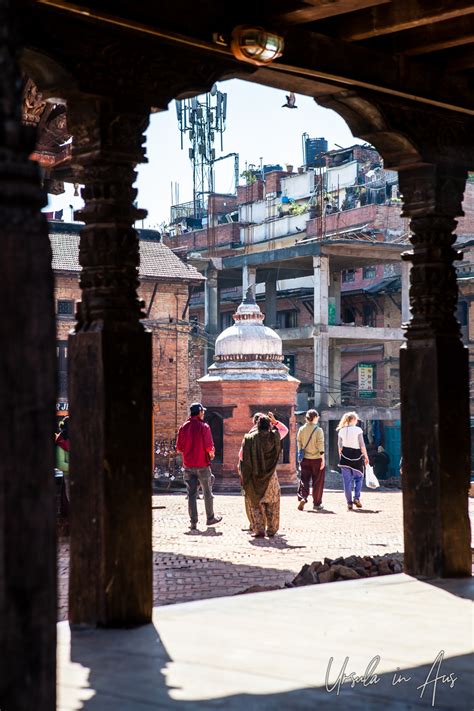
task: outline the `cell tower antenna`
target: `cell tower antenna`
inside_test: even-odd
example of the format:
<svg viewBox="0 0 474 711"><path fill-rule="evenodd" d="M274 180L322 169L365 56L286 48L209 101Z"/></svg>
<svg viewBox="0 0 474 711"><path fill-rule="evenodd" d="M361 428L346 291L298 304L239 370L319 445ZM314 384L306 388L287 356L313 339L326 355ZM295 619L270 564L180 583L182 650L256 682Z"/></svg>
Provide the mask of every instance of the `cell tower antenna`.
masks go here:
<svg viewBox="0 0 474 711"><path fill-rule="evenodd" d="M180 100L176 100L176 107L178 123L181 136L181 148L183 148L183 136L188 133L191 145L189 155L193 168L193 201L195 218L203 218L205 211L205 197L214 192L214 163L216 159L216 154L214 146L216 134L220 134L221 151L223 147L223 134L226 127L227 105L227 94L219 91L215 83L209 92L203 96Z"/></svg>

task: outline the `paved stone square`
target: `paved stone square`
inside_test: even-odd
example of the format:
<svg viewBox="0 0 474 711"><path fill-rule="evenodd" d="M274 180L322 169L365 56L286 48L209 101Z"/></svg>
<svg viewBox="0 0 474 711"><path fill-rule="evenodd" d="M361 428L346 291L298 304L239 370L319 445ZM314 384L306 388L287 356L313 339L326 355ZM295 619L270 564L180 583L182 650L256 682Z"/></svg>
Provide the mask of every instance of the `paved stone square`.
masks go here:
<svg viewBox="0 0 474 711"><path fill-rule="evenodd" d="M223 522L210 528L205 525L204 501L198 501L200 519L197 532L190 532L185 493L153 495L154 605L160 605L234 594L255 585L282 585L293 578L303 564L324 558L352 554L384 554L403 550L402 511L401 491L365 492L363 498L364 509L347 512L343 492L325 491L323 503L327 509L323 512L313 512L309 503L303 512L298 511L296 496L281 496L281 531L272 539L252 539L246 529L248 525L245 515L243 496L215 494L215 511L223 516ZM59 571L59 619L67 619L68 544L64 541L60 546Z"/></svg>
<svg viewBox="0 0 474 711"><path fill-rule="evenodd" d="M205 525L204 501L197 501L200 518L197 532L190 532L185 493L153 495L154 606L236 594L254 585L279 586L291 580L304 564L327 557L335 558L352 554L363 555L379 555L403 551L402 494L397 490L363 491L361 510L347 511L343 492L326 490L323 499L325 512L313 512L310 503L303 512L297 510L296 496L284 495L281 499L281 524L279 533L272 539L252 539L247 530L248 523L245 516L243 496L215 494L215 512L223 516L223 522L210 528ZM59 620L65 620L67 613L68 543L64 541L60 544L59 567ZM469 499L471 514L474 514L474 499Z"/></svg>

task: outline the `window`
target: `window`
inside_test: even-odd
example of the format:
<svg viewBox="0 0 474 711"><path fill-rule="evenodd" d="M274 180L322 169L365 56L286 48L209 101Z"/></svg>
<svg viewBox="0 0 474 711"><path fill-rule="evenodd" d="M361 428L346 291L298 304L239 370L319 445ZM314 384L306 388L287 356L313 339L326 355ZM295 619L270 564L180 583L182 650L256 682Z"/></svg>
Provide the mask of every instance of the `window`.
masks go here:
<svg viewBox="0 0 474 711"><path fill-rule="evenodd" d="M355 280L355 270L353 269L345 269L347 270L342 270L342 282L346 283L347 282L354 282Z"/></svg>
<svg viewBox="0 0 474 711"><path fill-rule="evenodd" d="M221 331L222 330L224 330L229 327L233 325L234 322L232 316L232 311L227 311L229 312L224 312L220 314Z"/></svg>
<svg viewBox="0 0 474 711"><path fill-rule="evenodd" d="M284 310L277 312L277 329L292 328L297 326L297 310Z"/></svg>
<svg viewBox="0 0 474 711"><path fill-rule="evenodd" d="M373 327L375 327L376 323L376 312L374 306L370 304L363 305L363 325Z"/></svg>
<svg viewBox="0 0 474 711"><path fill-rule="evenodd" d="M74 300L57 300L57 315L63 315L74 316Z"/></svg>
<svg viewBox="0 0 474 711"><path fill-rule="evenodd" d="M351 308L347 307L343 309L343 323L348 324L357 322L356 321L356 319L354 311Z"/></svg>
<svg viewBox="0 0 474 711"><path fill-rule="evenodd" d="M363 270L363 279L372 279L376 277L376 267L374 266L370 266L368 267L364 267Z"/></svg>
<svg viewBox="0 0 474 711"><path fill-rule="evenodd" d="M222 463L223 459L223 418L220 413L207 411L206 413L205 420L207 424L209 424L211 431L215 448L215 456L214 463Z"/></svg>

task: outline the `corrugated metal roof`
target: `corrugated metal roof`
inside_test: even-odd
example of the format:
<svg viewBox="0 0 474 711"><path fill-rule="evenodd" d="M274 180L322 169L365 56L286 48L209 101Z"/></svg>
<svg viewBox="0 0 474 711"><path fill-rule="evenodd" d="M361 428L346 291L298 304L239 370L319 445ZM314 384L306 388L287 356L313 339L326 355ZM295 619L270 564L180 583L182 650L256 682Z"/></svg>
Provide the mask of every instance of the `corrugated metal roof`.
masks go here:
<svg viewBox="0 0 474 711"><path fill-rule="evenodd" d="M192 266L185 263L176 256L170 248L160 242L140 240L140 263L139 276L145 278L158 278L168 280L193 281L203 281L204 277ZM49 237L52 249L52 264L53 270L75 272L81 272L81 267L78 259L79 243L79 235L68 233L50 233Z"/></svg>

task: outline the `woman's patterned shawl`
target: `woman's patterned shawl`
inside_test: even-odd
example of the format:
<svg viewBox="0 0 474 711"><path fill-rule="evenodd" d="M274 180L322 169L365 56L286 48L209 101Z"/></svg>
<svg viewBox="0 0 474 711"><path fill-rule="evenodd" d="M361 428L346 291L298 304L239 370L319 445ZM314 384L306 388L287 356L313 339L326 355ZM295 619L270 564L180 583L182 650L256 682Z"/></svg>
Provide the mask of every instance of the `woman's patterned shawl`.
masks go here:
<svg viewBox="0 0 474 711"><path fill-rule="evenodd" d="M264 496L271 477L275 471L279 459L281 448L281 441L279 432L275 429L267 431L258 431L246 434L243 441L243 449L241 467L242 484L246 494L249 498L253 505L257 505Z"/></svg>

